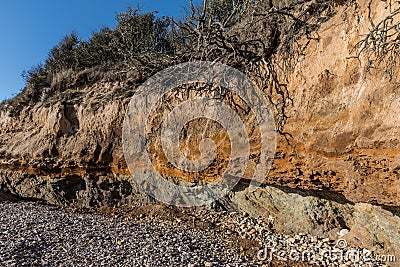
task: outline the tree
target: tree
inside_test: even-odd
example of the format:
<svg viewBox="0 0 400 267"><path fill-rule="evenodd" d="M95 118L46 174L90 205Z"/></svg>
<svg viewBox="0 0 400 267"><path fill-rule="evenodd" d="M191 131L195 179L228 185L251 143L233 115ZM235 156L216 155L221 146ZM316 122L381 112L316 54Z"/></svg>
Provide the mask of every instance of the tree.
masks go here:
<svg viewBox="0 0 400 267"><path fill-rule="evenodd" d="M65 69L69 69L70 68L74 69L78 63L77 58L75 53L76 49L80 43L80 41L76 33L72 32L71 34L64 37L57 46L54 47L50 52L47 60L46 61L46 69L53 73L59 72Z"/></svg>
<svg viewBox="0 0 400 267"><path fill-rule="evenodd" d="M363 57L365 57L365 68L367 72L373 69L380 69L387 73L392 79L398 76L398 68L396 69L400 64L400 0L389 0L387 9L389 10L388 14L381 20L377 22L373 21L371 13L374 11L371 8L372 4L372 0L370 0L368 6L369 13L368 18L372 29L359 41L355 47L358 51L356 56L361 62Z"/></svg>
<svg viewBox="0 0 400 267"><path fill-rule="evenodd" d="M113 64L122 61L122 58L118 54L114 45L114 31L107 27L103 27L100 31L93 33L89 41L85 42L81 42L79 46L76 48L77 66L77 70L82 70L98 66L109 66Z"/></svg>
<svg viewBox="0 0 400 267"><path fill-rule="evenodd" d="M310 33L317 30L320 24L318 18L325 17L333 5L333 1L306 0L302 1L288 1L280 6L272 8L271 1L253 0L204 0L202 6L195 6L191 0L191 11L184 21L175 22L177 38L184 45L180 52L180 58L188 61L199 60L220 62L236 68L247 74L256 81L260 89L265 92L275 111L277 127L278 132L284 133L283 128L287 119L286 110L291 101L287 88L284 71L278 61L288 62L285 67L296 63L296 54L294 48L298 40L304 37L311 39Z"/></svg>

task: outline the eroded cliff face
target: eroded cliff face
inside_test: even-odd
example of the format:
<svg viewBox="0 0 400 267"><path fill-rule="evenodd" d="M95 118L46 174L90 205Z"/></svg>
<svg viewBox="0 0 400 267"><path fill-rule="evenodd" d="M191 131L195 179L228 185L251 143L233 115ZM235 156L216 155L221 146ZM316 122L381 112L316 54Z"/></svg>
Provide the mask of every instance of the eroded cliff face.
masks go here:
<svg viewBox="0 0 400 267"><path fill-rule="evenodd" d="M380 71L365 72L363 64L354 58L353 47L369 29L368 1L360 0L353 4L339 6L333 17L322 25L315 40L299 40L307 45L294 70L288 74L288 89L293 102L288 111L291 116L284 130L293 136L287 140L281 137L278 143L274 164L266 180L266 187L253 192L240 186L228 198L233 206L254 215L276 216L276 229L287 231L299 231L335 237L337 231L343 228L350 228L349 240L380 251L400 252L400 152L400 81L390 78ZM69 100L40 102L33 106L27 106L17 115L11 115L5 106L1 112L0 121L0 190L25 198L42 199L52 204L91 207L146 204L155 202L140 191L130 177L122 152L122 124L129 97L135 88L123 82L117 83L100 83L87 87L71 88L65 93L70 95ZM386 2L376 0L372 2L373 9L372 18L377 21L387 15Z"/></svg>
<svg viewBox="0 0 400 267"><path fill-rule="evenodd" d="M353 48L363 35L369 31L368 9L365 1L359 1L359 6L341 7L335 16L324 25L318 33L319 41L310 43L294 72L289 78L289 88L294 104L290 112L290 119L286 130L293 135L293 147L281 143L275 163L276 168L268 178L271 183L311 189L332 190L342 194L350 201L399 206L400 202L399 171L400 162L399 145L400 122L399 111L400 107L399 80L391 79L382 72L365 73L363 63L354 58ZM371 9L377 11L372 14L374 21L378 21L387 15L386 2L374 1Z"/></svg>
<svg viewBox="0 0 400 267"><path fill-rule="evenodd" d="M42 199L50 203L68 205L74 204L83 207L98 207L106 205L118 205L132 203L146 203L150 200L129 182L129 172L124 161L121 144L122 140L122 123L124 116L124 108L129 99L108 101L107 95L103 95L102 90L111 93L122 88L106 84L80 89L86 93L84 97L77 98L70 102L57 102L49 104L39 103L32 107L27 107L15 118L3 111L1 118L2 139L1 186L2 190L24 198Z"/></svg>

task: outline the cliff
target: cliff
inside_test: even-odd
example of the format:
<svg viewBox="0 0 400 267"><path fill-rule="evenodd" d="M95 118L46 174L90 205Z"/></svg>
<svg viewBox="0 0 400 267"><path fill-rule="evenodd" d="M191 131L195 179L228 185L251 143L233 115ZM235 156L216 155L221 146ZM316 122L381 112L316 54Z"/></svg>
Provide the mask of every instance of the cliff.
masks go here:
<svg viewBox="0 0 400 267"><path fill-rule="evenodd" d="M366 72L365 61L354 58L354 47L370 29L368 1L359 0L352 3L337 6L330 19L320 25L317 35L299 40L299 46L304 48L294 69L286 72L289 95L293 102L287 109L289 117L284 130L292 136L279 137L274 163L265 183L266 187L253 192L240 186L228 198L234 207L258 216L275 216L278 229L285 231L299 231L334 236L337 231L343 228L350 228L349 239L356 244L368 246L375 250L400 253L400 126L400 79L375 68ZM6 106L2 106L0 118L0 190L21 198L41 199L53 204L86 207L119 206L125 204L137 205L155 202L151 198L140 192L130 177L122 151L122 124L127 106L136 86L127 80L91 83L90 85L77 82L70 85L64 96L47 98L32 105L25 106L20 112L14 113ZM383 19L390 11L388 2L375 0L371 6L374 11L371 15L374 22ZM400 68L397 64L393 72L399 72Z"/></svg>

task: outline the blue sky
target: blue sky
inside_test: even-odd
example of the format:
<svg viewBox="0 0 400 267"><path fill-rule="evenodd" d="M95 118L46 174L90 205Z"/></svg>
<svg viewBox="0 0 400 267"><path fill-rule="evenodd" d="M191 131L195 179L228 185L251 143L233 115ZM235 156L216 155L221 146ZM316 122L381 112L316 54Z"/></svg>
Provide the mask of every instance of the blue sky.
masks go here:
<svg viewBox="0 0 400 267"><path fill-rule="evenodd" d="M74 31L83 39L87 39L93 31L105 26L115 27L115 12L123 12L130 5L135 8L139 4L144 12L158 10L160 16L166 15L179 16L183 15L183 7L187 6L188 0L72 0L4 0L0 4L0 101L11 97L20 92L24 86L24 82L21 76L22 71L44 62L50 49L60 41L62 37Z"/></svg>

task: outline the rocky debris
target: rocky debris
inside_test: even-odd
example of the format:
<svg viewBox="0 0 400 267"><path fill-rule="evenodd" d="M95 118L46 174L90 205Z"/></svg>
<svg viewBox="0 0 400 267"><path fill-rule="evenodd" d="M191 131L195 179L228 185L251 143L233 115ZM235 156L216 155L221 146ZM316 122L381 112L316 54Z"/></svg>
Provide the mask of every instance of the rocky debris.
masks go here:
<svg viewBox="0 0 400 267"><path fill-rule="evenodd" d="M255 225L263 222L264 226L271 218L275 229L279 232L290 234L303 233L335 240L345 236L349 244L360 247L364 247L382 255L387 254L400 255L400 214L398 209L389 207L381 207L365 203L357 203L345 202L340 196L318 192L305 192L298 190L290 190L286 188L279 188L271 186L252 190L248 189L232 194L231 201L236 204L238 211L248 213L251 217L260 218L259 222L251 222ZM250 221L255 219L249 218Z"/></svg>
<svg viewBox="0 0 400 267"><path fill-rule="evenodd" d="M305 263L317 266L384 266L396 263L397 254L384 254L386 250L380 250L376 248L369 250L365 246L352 242L355 237L353 233L358 231L359 225L354 224L352 229L344 228L339 230L330 237L323 235L318 236L314 234L298 232L283 233L276 224L282 219L269 215L268 217L262 216L254 217L246 212L239 212L217 211L213 209L204 207L196 208L184 208L169 207L162 205L149 205L151 206L117 208L113 209L102 209L101 211L113 217L149 222L160 221L166 222L175 227L185 226L206 231L211 230L225 236L229 236L242 253L253 256L257 254L258 264L279 263L290 262L290 264L299 263Z"/></svg>
<svg viewBox="0 0 400 267"><path fill-rule="evenodd" d="M313 265L320 266L387 266L380 256L364 248L350 247L345 239L334 240L327 238L320 238L302 233L293 235L285 235L273 233L268 233L264 238L264 249L259 250L258 258L265 261L273 260L275 256L279 260L284 261L291 260L301 262L307 262ZM395 263L394 260L390 260L390 264Z"/></svg>
<svg viewBox="0 0 400 267"><path fill-rule="evenodd" d="M183 227L172 227L162 222L143 223L126 220L120 220L93 214L69 214L59 208L21 202L13 204L1 204L0 233L0 261L7 266L30 266L34 265L47 266L76 266L80 265L91 266L99 265L116 266L186 266L191 263L197 266L211 266L210 263L215 263L215 266L227 266L227 264L239 264L243 266L256 266L254 260L250 259L245 255L241 256L238 250L227 246L224 236Z"/></svg>
<svg viewBox="0 0 400 267"><path fill-rule="evenodd" d="M90 213L72 213L62 208L43 205L28 202L8 203L2 202L0 206L0 262L8 266L158 266L195 266L199 267L208 266L261 266L255 253L245 253L234 243L236 236L227 234L209 229L201 229L185 224L174 225L167 221L160 220L148 221L113 217ZM291 265L275 263L271 266L307 266L302 263Z"/></svg>
<svg viewBox="0 0 400 267"><path fill-rule="evenodd" d="M338 233L343 229L351 229L347 235L349 243L367 248L381 254L386 253L392 253L398 256L400 247L399 212L388 207L379 207L369 204L352 203L337 194L326 194L322 192L312 192L267 186L254 191L243 189L234 192L227 198L220 201L223 205L222 209L227 209L226 205L229 204L228 210L244 212L249 215L242 220L252 226L256 226L253 230L243 225L241 230L237 221L226 217L220 218L219 214L210 215L209 210L200 218L211 217L204 221L188 215L180 217L176 224L187 223L203 229L215 228L225 220L228 225L226 229L227 233L236 232L240 238L252 239L263 234L265 227L272 224L277 231L289 234L302 233L334 239L338 238ZM122 177L105 175L99 178L94 177L83 180L84 187L71 186L71 180L61 179L48 180L41 176L22 176L22 179L8 180L19 185L14 187L19 191L13 193L28 198L41 198L52 204L74 207L74 209L95 209L99 207L105 211L113 209L109 207L120 207L115 212L117 216L129 216L143 220L147 218L168 220L177 216L175 211L157 206L153 200L144 194L132 183L126 183ZM131 208L123 208L133 206L133 213ZM36 185L40 185L39 191ZM147 209L148 204L152 208ZM84 190L75 190L81 188Z"/></svg>
<svg viewBox="0 0 400 267"><path fill-rule="evenodd" d="M101 210L104 214L88 212L78 212L63 208L28 202L7 203L3 202L0 206L0 261L7 266L67 266L76 265L95 266L99 265L132 266L276 266L387 266L379 261L374 252L361 248L351 247L342 239L334 240L301 233L288 235L275 232L272 225L261 218L254 218L245 213L229 212L219 212L204 208L190 209L180 209L158 205L139 207L130 211L118 209ZM325 251L333 253L330 257ZM189 219L194 218L195 224ZM353 257L359 255L359 259Z"/></svg>
<svg viewBox="0 0 400 267"><path fill-rule="evenodd" d="M259 249L257 256L259 262L267 263L273 260L299 262L306 262L312 265L321 266L387 266L385 262L381 259L379 254L362 247L351 246L345 239L350 239L349 229L341 229L336 239L327 238L303 233L283 234L276 231L273 220L269 220L262 216L255 218L246 213L232 212L215 212L203 210L196 213L198 217L215 223L217 229L229 235L236 235L243 240L257 241ZM395 257L390 260L389 264L393 264Z"/></svg>

